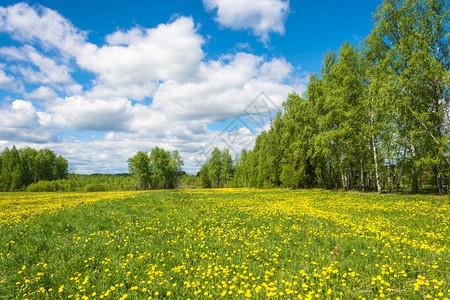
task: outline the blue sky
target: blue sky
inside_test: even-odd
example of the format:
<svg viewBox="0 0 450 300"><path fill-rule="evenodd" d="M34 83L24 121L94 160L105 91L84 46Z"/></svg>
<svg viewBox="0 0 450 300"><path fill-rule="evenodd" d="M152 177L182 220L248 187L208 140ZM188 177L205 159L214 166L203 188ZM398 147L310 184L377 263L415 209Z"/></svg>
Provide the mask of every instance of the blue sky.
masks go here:
<svg viewBox="0 0 450 300"><path fill-rule="evenodd" d="M129 1L54 1L2 1L0 10L0 147L17 147L51 148L68 159L72 170L81 173L118 173L127 171L126 160L139 150L148 151L155 146L181 151L187 172L195 172L213 146L223 147L228 146L237 152L244 147L251 147L256 133L268 128L270 117L292 91L304 93L309 74L319 72L324 54L329 50L337 51L345 40L357 45L371 30L373 13L382 1L299 1L269 0ZM265 125L254 121L257 114L267 116Z"/></svg>

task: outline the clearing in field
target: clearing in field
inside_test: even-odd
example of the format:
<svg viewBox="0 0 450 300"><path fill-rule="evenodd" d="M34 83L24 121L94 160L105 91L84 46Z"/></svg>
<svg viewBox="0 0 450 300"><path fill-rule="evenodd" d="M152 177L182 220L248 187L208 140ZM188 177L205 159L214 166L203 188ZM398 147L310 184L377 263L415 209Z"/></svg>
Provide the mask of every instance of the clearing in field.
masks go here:
<svg viewBox="0 0 450 300"><path fill-rule="evenodd" d="M0 194L0 298L17 299L147 299L167 297L174 298L256 298L277 297L283 299L337 299L389 299L445 299L449 297L450 283L450 253L449 230L450 201L448 197L362 194L311 190L282 190L219 189L215 190L193 190L75 194L32 194L16 193Z"/></svg>

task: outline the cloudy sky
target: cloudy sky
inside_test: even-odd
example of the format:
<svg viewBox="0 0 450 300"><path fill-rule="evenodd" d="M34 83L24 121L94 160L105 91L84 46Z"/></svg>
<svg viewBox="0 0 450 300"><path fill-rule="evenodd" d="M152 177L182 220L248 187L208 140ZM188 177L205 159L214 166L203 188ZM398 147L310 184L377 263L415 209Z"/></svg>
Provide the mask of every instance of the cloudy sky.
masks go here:
<svg viewBox="0 0 450 300"><path fill-rule="evenodd" d="M139 150L147 151L156 146L169 150L178 149L184 159L186 172L196 172L213 147L229 147L233 154L251 146L257 133L268 128L272 116L291 92L304 93L309 74L319 72L324 54L330 49L335 51L347 40L357 45L370 31L372 15L381 0L354 1L222 0L148 1L128 1L96 0L60 1L50 0L21 2L2 0L0 8L0 149L14 145L18 147L49 148L69 160L71 171L82 173L127 173L127 159Z"/></svg>

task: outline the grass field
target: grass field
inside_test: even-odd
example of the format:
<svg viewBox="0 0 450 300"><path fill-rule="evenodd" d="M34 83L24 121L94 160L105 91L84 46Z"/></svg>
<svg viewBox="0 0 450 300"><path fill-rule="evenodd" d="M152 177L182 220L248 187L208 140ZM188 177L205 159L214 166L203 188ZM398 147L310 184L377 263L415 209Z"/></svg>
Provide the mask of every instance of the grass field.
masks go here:
<svg viewBox="0 0 450 300"><path fill-rule="evenodd" d="M450 198L446 197L415 195L384 195L314 190L274 190L219 189L215 190L190 190L73 194L44 193L40 194L10 193L0 194L0 299L116 299L179 298L184 299L227 298L336 299L428 299L445 299L450 297Z"/></svg>

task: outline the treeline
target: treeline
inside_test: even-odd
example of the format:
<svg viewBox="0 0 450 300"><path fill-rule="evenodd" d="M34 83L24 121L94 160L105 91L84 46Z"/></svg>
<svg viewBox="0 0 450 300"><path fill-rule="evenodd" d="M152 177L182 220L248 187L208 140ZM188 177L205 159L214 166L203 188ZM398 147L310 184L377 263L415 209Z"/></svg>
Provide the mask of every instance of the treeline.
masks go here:
<svg viewBox="0 0 450 300"><path fill-rule="evenodd" d="M132 175L136 182L135 189L141 190L150 189L172 189L177 187L180 179L184 173L182 169L183 162L177 150L170 152L160 148L154 147L149 154L139 150L136 155L128 159L128 165L130 174Z"/></svg>
<svg viewBox="0 0 450 300"><path fill-rule="evenodd" d="M49 181L66 178L68 174L68 161L59 155L56 155L52 150L48 149L37 150L30 148L17 149L14 145L11 149L5 148L0 155L0 191L13 191L22 190L29 185L41 181Z"/></svg>
<svg viewBox="0 0 450 300"><path fill-rule="evenodd" d="M130 191L139 189L139 185L136 177L130 174L69 174L68 178L50 181L41 181L29 185L25 190L29 192L90 192L113 191ZM179 176L177 188L202 188L200 178L195 175L183 174Z"/></svg>
<svg viewBox="0 0 450 300"><path fill-rule="evenodd" d="M200 177L186 174L182 169L183 162L177 150L170 152L157 147L151 150L150 154L140 151L133 157L128 160L128 164L130 173L122 174L93 174L89 175L68 173L68 161L61 156L56 155L52 150L47 149L37 150L30 148L18 149L14 146L10 149L6 147L0 155L0 191L58 192L87 192L152 189L193 188L201 187Z"/></svg>
<svg viewBox="0 0 450 300"><path fill-rule="evenodd" d="M67 178L49 181L41 181L29 185L26 190L30 192L89 192L110 191L129 190L133 190L135 183L133 178L127 174L69 174Z"/></svg>
<svg viewBox="0 0 450 300"><path fill-rule="evenodd" d="M225 170L218 172L217 154L213 154L201 172L204 186L289 187L293 188L312 187L386 191L405 190L415 192L428 190L441 193L449 191L450 164L449 159L449 91L450 87L449 26L449 12L446 1L433 0L411 1L389 0L383 2L374 16L374 29L359 47L344 42L338 53L329 52L325 56L320 75L312 75L303 98L293 92L283 104L284 114L276 116L269 131L259 135L252 150L243 152L234 162L232 179L224 178Z"/></svg>

